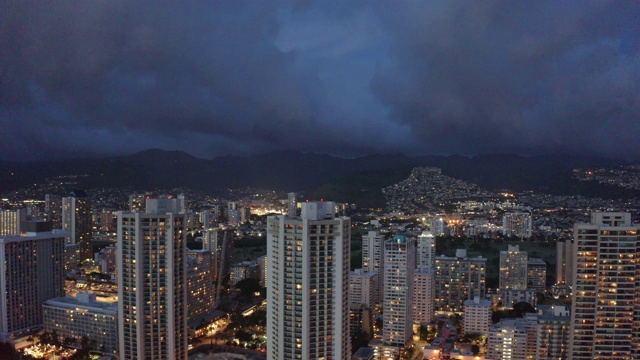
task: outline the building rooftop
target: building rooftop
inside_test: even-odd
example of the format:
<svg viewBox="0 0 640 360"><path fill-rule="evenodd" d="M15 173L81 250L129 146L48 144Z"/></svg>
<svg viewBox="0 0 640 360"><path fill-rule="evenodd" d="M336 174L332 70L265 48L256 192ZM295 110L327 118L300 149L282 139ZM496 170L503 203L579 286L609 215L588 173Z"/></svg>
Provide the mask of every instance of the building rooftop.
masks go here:
<svg viewBox="0 0 640 360"><path fill-rule="evenodd" d="M58 307L73 310L86 310L101 313L108 315L116 315L118 311L118 302L102 302L91 299L88 301L82 301L76 297L66 296L48 300L43 304L46 306Z"/></svg>

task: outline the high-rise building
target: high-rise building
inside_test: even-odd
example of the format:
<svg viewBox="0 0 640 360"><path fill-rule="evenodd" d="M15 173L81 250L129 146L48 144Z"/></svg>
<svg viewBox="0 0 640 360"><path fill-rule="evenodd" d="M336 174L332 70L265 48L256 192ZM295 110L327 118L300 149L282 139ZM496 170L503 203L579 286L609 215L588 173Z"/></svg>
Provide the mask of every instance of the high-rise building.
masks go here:
<svg viewBox="0 0 640 360"><path fill-rule="evenodd" d="M147 213L182 213L186 205L185 206L186 201L184 197L180 198L180 197L177 198L171 195L159 195L161 196L154 197L146 196L145 201L145 208Z"/></svg>
<svg viewBox="0 0 640 360"><path fill-rule="evenodd" d="M435 282L433 267L424 266L416 269L415 268L413 280L413 320L415 323L426 324L430 323L434 318Z"/></svg>
<svg viewBox="0 0 640 360"><path fill-rule="evenodd" d="M527 288L534 290L536 292L544 292L546 289L546 265L545 261L539 258L529 258L527 264Z"/></svg>
<svg viewBox="0 0 640 360"><path fill-rule="evenodd" d="M500 252L499 285L499 290L523 290L527 288L527 271L528 253L520 250L518 245L512 246L508 244L508 250Z"/></svg>
<svg viewBox="0 0 640 360"><path fill-rule="evenodd" d="M558 241L556 245L556 284L566 286L572 288L573 274L573 259L574 257L573 240L567 240L563 241Z"/></svg>
<svg viewBox="0 0 640 360"><path fill-rule="evenodd" d="M395 235L393 238L384 242L384 290L383 313L383 340L385 346L401 348L408 344L412 337L413 333L413 288L412 284L416 258L416 248L415 239L404 235Z"/></svg>
<svg viewBox="0 0 640 360"><path fill-rule="evenodd" d="M267 287L268 279L268 268L269 264L268 259L266 255L265 255L258 257L256 262L257 262L259 269L259 276L260 286L263 287Z"/></svg>
<svg viewBox="0 0 640 360"><path fill-rule="evenodd" d="M510 213L505 213L503 217L503 232L505 236L516 236L522 238L530 238L532 235L532 221L531 214L527 213L519 212L512 212Z"/></svg>
<svg viewBox="0 0 640 360"><path fill-rule="evenodd" d="M146 199L151 197L151 196L150 192L145 194L133 194L129 195L129 211L133 212L136 211L145 211L146 207Z"/></svg>
<svg viewBox="0 0 640 360"><path fill-rule="evenodd" d="M417 267L426 267L431 268L434 266L434 262L436 254L436 243L435 238L431 232L425 231L418 237L418 254Z"/></svg>
<svg viewBox="0 0 640 360"><path fill-rule="evenodd" d="M234 286L240 281L251 278L258 279L259 281L259 268L257 263L249 261L245 261L235 264L230 267L230 272L229 285Z"/></svg>
<svg viewBox="0 0 640 360"><path fill-rule="evenodd" d="M442 217L438 217L430 220L430 232L434 235L438 236L440 235L444 235L445 231L445 222L443 218Z"/></svg>
<svg viewBox="0 0 640 360"><path fill-rule="evenodd" d="M15 337L19 337L31 331L42 329L43 323L42 305L46 300L57 297L64 296L64 283L65 279L64 262L64 243L68 233L58 229L53 231L49 222L27 222L21 235L0 237L0 294L0 340L8 340Z"/></svg>
<svg viewBox="0 0 640 360"><path fill-rule="evenodd" d="M477 296L470 300L466 300L464 303L463 334L470 334L474 333L488 336L490 326L492 323L492 307L491 300L481 299Z"/></svg>
<svg viewBox="0 0 640 360"><path fill-rule="evenodd" d="M570 330L570 312L568 308L563 305L538 305L538 309L536 341L536 359L570 359L568 351Z"/></svg>
<svg viewBox="0 0 640 360"><path fill-rule="evenodd" d="M84 191L77 190L62 198L62 223L63 229L69 232L70 236L68 240L68 245L78 245L79 259L81 261L93 258L93 250L91 242L92 230L92 207L90 199Z"/></svg>
<svg viewBox="0 0 640 360"><path fill-rule="evenodd" d="M297 210L296 193L292 192L290 192L289 194L288 192L287 207L287 215L290 217L295 217L297 214Z"/></svg>
<svg viewBox="0 0 640 360"><path fill-rule="evenodd" d="M575 224L574 229L574 264L570 346L569 351L575 360L584 359L640 359L640 262L640 225L631 223L631 213L602 213L596 212L591 214L591 222L587 224Z"/></svg>
<svg viewBox="0 0 640 360"><path fill-rule="evenodd" d="M51 222L52 226L52 229L62 229L62 196L58 195L50 194L46 194L45 197L45 208L44 208L46 220Z"/></svg>
<svg viewBox="0 0 640 360"><path fill-rule="evenodd" d="M497 323L490 326L489 335L487 341L487 359L498 360L507 360L526 359L527 343L527 325L524 319L518 318L516 319L502 319Z"/></svg>
<svg viewBox="0 0 640 360"><path fill-rule="evenodd" d="M176 213L150 213L147 206L147 213L135 212L118 212L118 234L117 259L119 282L118 286L119 306L118 312L119 334L119 356L124 359L187 359L187 320L186 235L184 229L185 215Z"/></svg>
<svg viewBox="0 0 640 360"><path fill-rule="evenodd" d="M207 250L187 250L187 313L188 321L210 312L213 306L213 284L210 272L211 268L211 253Z"/></svg>
<svg viewBox="0 0 640 360"><path fill-rule="evenodd" d="M384 293L383 283L384 283L383 273L384 267L384 248L383 244L384 240L384 235L382 235L377 231L369 231L367 234L362 236L362 268L364 272L372 272L377 274L377 284L379 284L378 289L374 295L376 304L382 304Z"/></svg>
<svg viewBox="0 0 640 360"><path fill-rule="evenodd" d="M484 299L486 291L486 267L487 259L479 256L475 258L471 258L467 257L467 252L463 249L457 249L455 257L449 257L442 255L435 258L435 305L436 311L448 313L454 312L461 313L464 308L464 300L473 299L476 295Z"/></svg>
<svg viewBox="0 0 640 360"><path fill-rule="evenodd" d="M26 220L26 209L23 208L19 209L0 209L0 236L20 235L21 231L21 226Z"/></svg>
<svg viewBox="0 0 640 360"><path fill-rule="evenodd" d="M349 302L352 304L363 304L370 308L374 307L375 301L375 297L378 292L377 289L379 285L377 283L377 274L372 272L365 272L361 269L356 269L350 274L349 281Z"/></svg>
<svg viewBox="0 0 640 360"><path fill-rule="evenodd" d="M347 359L351 356L349 329L348 281L350 266L350 218L335 216L335 206L333 202L306 202L302 204L300 217L272 216L267 219L267 254L270 270L268 274L267 295L267 359L272 360L299 359L305 360L316 359Z"/></svg>

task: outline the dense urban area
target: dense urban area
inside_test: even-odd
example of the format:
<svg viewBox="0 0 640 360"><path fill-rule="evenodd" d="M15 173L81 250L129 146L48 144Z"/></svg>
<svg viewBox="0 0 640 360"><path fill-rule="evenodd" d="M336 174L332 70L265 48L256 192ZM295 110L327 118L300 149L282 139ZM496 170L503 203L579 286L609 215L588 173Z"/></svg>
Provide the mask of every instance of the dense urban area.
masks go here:
<svg viewBox="0 0 640 360"><path fill-rule="evenodd" d="M0 274L0 299L6 306L0 307L0 359L128 359L152 353L192 359L545 359L640 358L640 318L638 278L640 198L610 199L529 191L492 190L446 175L437 167L415 167L407 179L382 188L385 208L369 208L335 199L307 199L305 194L254 188L230 188L215 196L188 188L142 189L130 187L77 189L82 173L58 176L2 194L0 217L0 261L5 264ZM640 189L640 165L616 169L574 168L574 179L628 189Z"/></svg>

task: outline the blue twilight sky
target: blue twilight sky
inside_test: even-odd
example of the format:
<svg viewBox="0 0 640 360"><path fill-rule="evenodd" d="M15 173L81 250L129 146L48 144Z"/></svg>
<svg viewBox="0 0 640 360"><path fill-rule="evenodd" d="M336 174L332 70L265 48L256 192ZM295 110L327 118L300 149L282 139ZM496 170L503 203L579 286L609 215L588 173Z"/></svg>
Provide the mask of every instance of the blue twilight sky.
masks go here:
<svg viewBox="0 0 640 360"><path fill-rule="evenodd" d="M245 155L287 149L352 157L374 153L443 154L517 153L522 154L565 153L640 159L640 1L474 1L140 1L118 0L72 1L0 1L0 160L27 160L127 154L150 148L182 150L204 159L227 154Z"/></svg>

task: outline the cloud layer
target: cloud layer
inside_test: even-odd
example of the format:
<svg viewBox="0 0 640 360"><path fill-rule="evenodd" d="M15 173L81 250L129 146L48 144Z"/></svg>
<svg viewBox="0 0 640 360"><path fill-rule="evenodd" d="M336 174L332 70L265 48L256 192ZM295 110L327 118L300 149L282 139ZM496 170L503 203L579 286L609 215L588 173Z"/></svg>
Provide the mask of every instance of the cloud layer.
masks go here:
<svg viewBox="0 0 640 360"><path fill-rule="evenodd" d="M0 17L0 137L3 159L34 159L123 154L150 148L180 149L205 158L227 154L246 154L287 149L353 156L381 152L403 152L409 154L472 154L493 152L590 154L640 159L640 13L640 4L632 1L440 2L407 1L401 2L133 2L124 1L44 2L3 1Z"/></svg>

